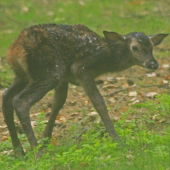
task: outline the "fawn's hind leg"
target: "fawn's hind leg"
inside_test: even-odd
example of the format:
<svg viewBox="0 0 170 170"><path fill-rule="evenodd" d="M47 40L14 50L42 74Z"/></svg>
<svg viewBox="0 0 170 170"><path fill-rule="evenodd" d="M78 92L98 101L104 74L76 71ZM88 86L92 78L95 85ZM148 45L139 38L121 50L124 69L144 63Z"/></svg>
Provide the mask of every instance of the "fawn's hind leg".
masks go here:
<svg viewBox="0 0 170 170"><path fill-rule="evenodd" d="M14 115L13 100L14 96L18 94L23 89L24 89L27 84L27 82L24 82L22 81L18 78L17 77L14 81L14 83L10 86L8 90L3 93L2 107L4 118L8 128L11 138L13 147L16 155L19 156L23 155L24 153L23 149L21 145L18 137L17 134L14 122Z"/></svg>
<svg viewBox="0 0 170 170"><path fill-rule="evenodd" d="M54 123L58 114L60 110L64 104L66 100L67 96L68 88L68 83L66 82L64 82L54 89L55 91L53 100L52 109L50 117L43 134L44 138L48 137L50 139L52 135L52 131L53 129Z"/></svg>
<svg viewBox="0 0 170 170"><path fill-rule="evenodd" d="M29 111L33 104L40 100L45 94L56 86L57 86L58 82L59 82L59 78L51 73L38 80L33 82L27 86L27 87L16 96L14 98L13 105L14 103L14 108L19 119L26 135L30 144L32 148L35 148L38 144L33 131L30 120ZM42 153L40 149L39 152L37 156L41 156Z"/></svg>

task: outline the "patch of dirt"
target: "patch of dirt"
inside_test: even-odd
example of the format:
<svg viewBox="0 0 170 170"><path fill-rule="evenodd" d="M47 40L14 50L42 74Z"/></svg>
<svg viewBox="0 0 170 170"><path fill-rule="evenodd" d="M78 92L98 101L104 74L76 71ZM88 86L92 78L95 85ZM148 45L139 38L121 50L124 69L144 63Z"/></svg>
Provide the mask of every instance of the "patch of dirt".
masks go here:
<svg viewBox="0 0 170 170"><path fill-rule="evenodd" d="M153 73L148 72L144 69L137 66L131 68L123 72L111 74L104 75L98 78L97 82L99 90L104 97L106 104L109 109L109 113L112 118L120 117L121 112L125 112L128 106L129 105L140 102L145 102L148 100L154 100L154 93L161 94L165 93L169 93L170 83L170 75L169 56L167 59L162 60L158 60L160 64L160 68ZM69 85L69 91L67 100L64 106L61 110L59 115L56 120L56 124L60 125L65 124L62 126L63 130L68 128L71 123L79 122L90 115L96 115L96 113L93 106L81 87ZM51 104L53 91L51 91L40 101L33 106L30 113L31 119L33 126L35 126L34 123L41 111L44 111L45 115L45 120L48 120L51 108ZM7 139L4 137L8 135L8 131L5 124L2 112L2 93L6 90L1 88L0 93L0 142ZM53 130L53 134L57 139L61 134L61 130L60 132L57 125ZM15 115L15 120L17 127L19 121ZM91 119L88 121L101 121L98 119ZM113 108L119 100L120 100L116 108ZM88 123L85 125L88 126Z"/></svg>

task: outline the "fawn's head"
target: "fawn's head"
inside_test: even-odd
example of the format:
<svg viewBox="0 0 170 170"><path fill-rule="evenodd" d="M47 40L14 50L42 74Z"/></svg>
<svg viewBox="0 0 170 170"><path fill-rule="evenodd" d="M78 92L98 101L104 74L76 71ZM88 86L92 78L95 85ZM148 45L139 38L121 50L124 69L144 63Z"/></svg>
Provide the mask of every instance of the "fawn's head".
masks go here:
<svg viewBox="0 0 170 170"><path fill-rule="evenodd" d="M128 54L128 57L130 57L130 62L131 60L132 65L138 65L145 68L153 70L158 69L159 65L159 64L153 56L152 51L153 53L153 47L156 46L162 42L162 40L169 34L159 34L151 36L146 36L144 33L140 32L133 32L126 35L121 35L117 33L104 31L104 35L109 44L111 44L111 49L112 47L115 43L118 48L120 43L120 49L118 50L122 51L122 54Z"/></svg>

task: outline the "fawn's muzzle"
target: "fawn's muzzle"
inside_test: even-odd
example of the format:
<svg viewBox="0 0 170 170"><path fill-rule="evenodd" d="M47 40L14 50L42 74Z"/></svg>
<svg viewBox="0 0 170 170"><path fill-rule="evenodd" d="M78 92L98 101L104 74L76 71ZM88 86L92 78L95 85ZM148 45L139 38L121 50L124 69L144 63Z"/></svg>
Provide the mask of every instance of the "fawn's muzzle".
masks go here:
<svg viewBox="0 0 170 170"><path fill-rule="evenodd" d="M153 60L154 59L150 60L146 63L145 62L145 67L148 69L155 70L159 68L159 64L155 59Z"/></svg>

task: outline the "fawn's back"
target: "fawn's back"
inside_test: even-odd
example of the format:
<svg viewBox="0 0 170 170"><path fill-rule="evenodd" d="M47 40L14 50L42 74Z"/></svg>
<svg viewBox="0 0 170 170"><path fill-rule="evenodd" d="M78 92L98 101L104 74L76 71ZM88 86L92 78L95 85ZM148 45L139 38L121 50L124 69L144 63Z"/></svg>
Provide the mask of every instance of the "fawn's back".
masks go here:
<svg viewBox="0 0 170 170"><path fill-rule="evenodd" d="M16 74L16 75L25 79L31 79L35 80L35 79L39 78L48 72L55 70L59 66L60 66L62 62L64 66L68 73L71 72L71 65L75 62L82 61L80 60L85 60L86 56L90 56L102 54L108 55L109 51L107 44L104 39L86 27L82 25L75 25L71 26L67 25L43 24L45 25L35 25L23 30L15 41L11 45L7 53L8 57L8 61Z"/></svg>

